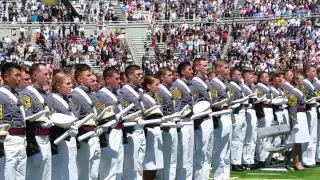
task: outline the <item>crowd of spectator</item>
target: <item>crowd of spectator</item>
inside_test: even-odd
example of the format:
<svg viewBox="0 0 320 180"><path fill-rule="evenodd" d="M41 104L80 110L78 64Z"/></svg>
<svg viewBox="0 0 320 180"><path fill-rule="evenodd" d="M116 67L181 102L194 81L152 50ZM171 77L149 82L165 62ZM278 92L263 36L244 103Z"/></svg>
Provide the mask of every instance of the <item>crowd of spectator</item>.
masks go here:
<svg viewBox="0 0 320 180"><path fill-rule="evenodd" d="M242 16L250 16L267 17L274 16L278 17L282 16L301 15L306 15L312 13L319 13L320 11L320 1L318 0L246 0L245 3L244 8L243 6L240 12L241 17Z"/></svg>
<svg viewBox="0 0 320 180"><path fill-rule="evenodd" d="M92 23L96 23L103 22L108 21L106 22L113 21L119 21L119 18L114 8L114 5L107 1L87 1L83 3L81 3L75 7L80 17L75 17L75 22L82 21Z"/></svg>
<svg viewBox="0 0 320 180"><path fill-rule="evenodd" d="M310 19L299 18L297 19L292 19L287 21L283 20L264 22L258 24L240 25L235 26L234 36L235 40L230 51L229 55L231 62L231 66L241 67L243 69L251 69L257 71L265 71L271 73L278 70L293 69L299 71L301 71L309 65L316 65L320 64L320 28L314 26L314 22Z"/></svg>
<svg viewBox="0 0 320 180"><path fill-rule="evenodd" d="M103 31L95 30L93 34L86 36L84 31L79 31L78 25L74 25L67 27L63 26L56 27L42 26L38 29L36 31L35 37L31 35L32 33L30 29L24 30L26 29L14 30L14 31L11 37L5 37L0 41L1 57L1 63L12 61L22 64L30 64L36 62L43 62L49 64L54 64L58 67L64 67L69 64L82 63L90 64L99 68L103 69L108 66L117 66L119 69L124 70L126 64L131 62L131 55L128 46L123 38L120 29L110 33Z"/></svg>
<svg viewBox="0 0 320 180"><path fill-rule="evenodd" d="M48 22L55 22L70 21L72 18L71 13L71 9L62 4L56 5L48 5L44 4L39 0L26 0L24 5L22 0L9 1L11 2L1 1L1 12L2 16L1 20L2 22L15 24L15 23Z"/></svg>
<svg viewBox="0 0 320 180"><path fill-rule="evenodd" d="M228 38L228 26L221 26L214 24L186 24L186 23L177 26L165 24L161 29L158 25L153 29L153 33L152 40L150 35L150 31L147 31L146 34L147 42L151 42L151 44L145 46L147 56L143 56L142 62L145 64L144 66L152 67L157 66L157 68L152 68L156 70L159 67L165 65L170 67L174 69L180 61L189 61L195 58L200 57L204 57L210 62L214 61L221 58L223 47L226 43ZM147 57L150 48L155 51L155 59L149 60Z"/></svg>
<svg viewBox="0 0 320 180"><path fill-rule="evenodd" d="M225 1L221 1L211 0L207 1L201 0L176 0L172 1L168 0L163 1L157 0L153 1L147 0L143 0L139 1L135 0L123 0L121 4L122 11L126 14L127 21L132 21L143 20L147 21L162 20L166 20L175 21L183 19L192 19L211 21L217 20L220 17L230 17L232 12L232 1L229 0Z"/></svg>

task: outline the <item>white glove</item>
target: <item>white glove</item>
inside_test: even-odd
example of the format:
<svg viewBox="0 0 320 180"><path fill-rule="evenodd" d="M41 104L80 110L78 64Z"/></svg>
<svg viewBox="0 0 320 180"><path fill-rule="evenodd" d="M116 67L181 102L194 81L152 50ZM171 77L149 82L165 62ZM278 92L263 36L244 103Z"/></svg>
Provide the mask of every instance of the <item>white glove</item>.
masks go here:
<svg viewBox="0 0 320 180"><path fill-rule="evenodd" d="M104 128L98 127L95 129L95 134L94 132L93 136L98 137L104 132L103 129Z"/></svg>
<svg viewBox="0 0 320 180"><path fill-rule="evenodd" d="M144 125L143 124L144 120L139 119L138 121L137 119L137 125L134 127L139 128L143 128Z"/></svg>
<svg viewBox="0 0 320 180"><path fill-rule="evenodd" d="M182 128L184 126L182 122L178 122L176 125L176 128Z"/></svg>
<svg viewBox="0 0 320 180"><path fill-rule="evenodd" d="M52 121L49 120L41 124L41 127L44 128L50 128L55 125L54 124Z"/></svg>
<svg viewBox="0 0 320 180"><path fill-rule="evenodd" d="M69 135L72 137L76 137L78 133L78 129L73 126L71 126L69 130Z"/></svg>

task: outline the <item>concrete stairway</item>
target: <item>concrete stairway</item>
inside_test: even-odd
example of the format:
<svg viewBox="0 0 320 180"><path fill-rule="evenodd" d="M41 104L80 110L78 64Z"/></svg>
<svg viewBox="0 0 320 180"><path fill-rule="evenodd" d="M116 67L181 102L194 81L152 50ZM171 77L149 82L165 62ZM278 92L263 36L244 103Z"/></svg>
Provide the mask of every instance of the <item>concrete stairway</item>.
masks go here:
<svg viewBox="0 0 320 180"><path fill-rule="evenodd" d="M140 65L142 64L142 57L145 53L144 44L146 41L146 31L148 27L147 25L145 28L127 28L126 31L126 36L132 56L133 59L135 64ZM151 49L149 52L150 52L149 57L154 57L154 51L152 55Z"/></svg>
<svg viewBox="0 0 320 180"><path fill-rule="evenodd" d="M121 8L118 0L111 0L111 4L112 4L114 9L116 13L118 18L119 18L119 21L125 21L125 17L123 13L122 14L122 10Z"/></svg>

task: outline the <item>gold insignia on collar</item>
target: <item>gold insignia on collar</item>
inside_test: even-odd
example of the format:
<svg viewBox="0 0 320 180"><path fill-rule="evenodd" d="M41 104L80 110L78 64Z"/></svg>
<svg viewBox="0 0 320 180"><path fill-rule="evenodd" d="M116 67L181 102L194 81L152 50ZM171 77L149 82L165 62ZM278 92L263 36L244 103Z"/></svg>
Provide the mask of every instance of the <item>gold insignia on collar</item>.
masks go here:
<svg viewBox="0 0 320 180"><path fill-rule="evenodd" d="M74 104L75 111L76 110L78 109L78 104Z"/></svg>

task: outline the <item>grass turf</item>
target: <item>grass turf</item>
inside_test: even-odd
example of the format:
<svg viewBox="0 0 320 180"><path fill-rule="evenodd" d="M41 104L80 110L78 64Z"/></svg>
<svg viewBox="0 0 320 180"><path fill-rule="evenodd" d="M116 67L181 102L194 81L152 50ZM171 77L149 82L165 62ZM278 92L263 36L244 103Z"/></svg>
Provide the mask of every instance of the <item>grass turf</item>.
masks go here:
<svg viewBox="0 0 320 180"><path fill-rule="evenodd" d="M56 0L41 0L42 3L51 5L56 4Z"/></svg>
<svg viewBox="0 0 320 180"><path fill-rule="evenodd" d="M311 168L306 170L308 171L290 171L286 172L268 171L263 171L259 170L240 172L231 172L231 179L244 180L264 180L268 179L281 180L320 180L320 169L319 167L317 168Z"/></svg>

